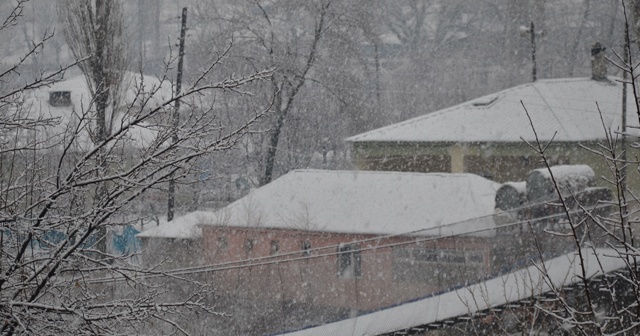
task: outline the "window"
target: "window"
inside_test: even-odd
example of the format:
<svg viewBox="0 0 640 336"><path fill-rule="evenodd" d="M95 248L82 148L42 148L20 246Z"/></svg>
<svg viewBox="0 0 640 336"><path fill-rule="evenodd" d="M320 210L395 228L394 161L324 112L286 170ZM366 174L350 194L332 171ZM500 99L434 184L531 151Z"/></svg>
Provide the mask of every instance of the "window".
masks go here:
<svg viewBox="0 0 640 336"><path fill-rule="evenodd" d="M341 244L338 248L338 278L353 278L361 276L361 255L357 245L353 244Z"/></svg>
<svg viewBox="0 0 640 336"><path fill-rule="evenodd" d="M484 258L484 252L481 250L447 249L438 248L404 247L399 247L394 249L394 278L398 281L431 284L439 286L445 283L449 285L469 280L476 279L480 274L484 274L485 267Z"/></svg>
<svg viewBox="0 0 640 336"><path fill-rule="evenodd" d="M253 250L254 246L255 243L253 239L248 239L245 241L245 245L244 247L246 252L249 252Z"/></svg>
<svg viewBox="0 0 640 336"><path fill-rule="evenodd" d="M271 243L271 249L270 251L271 255L274 255L278 253L279 251L279 242L276 240L272 240Z"/></svg>
<svg viewBox="0 0 640 336"><path fill-rule="evenodd" d="M310 256L311 254L311 244L308 240L304 240L301 244L301 248L303 252L303 256Z"/></svg>
<svg viewBox="0 0 640 336"><path fill-rule="evenodd" d="M394 248L395 258L396 261L405 261L409 263L423 262L465 264L471 263L484 264L484 258L483 251L479 250L440 249L426 248L403 248Z"/></svg>
<svg viewBox="0 0 640 336"><path fill-rule="evenodd" d="M49 102L51 106L59 107L70 106L71 104L71 92L69 91L52 91L48 94L50 94Z"/></svg>
<svg viewBox="0 0 640 336"><path fill-rule="evenodd" d="M217 239L217 245L218 249L222 249L222 250L226 249L228 245L227 238L223 236L219 236Z"/></svg>

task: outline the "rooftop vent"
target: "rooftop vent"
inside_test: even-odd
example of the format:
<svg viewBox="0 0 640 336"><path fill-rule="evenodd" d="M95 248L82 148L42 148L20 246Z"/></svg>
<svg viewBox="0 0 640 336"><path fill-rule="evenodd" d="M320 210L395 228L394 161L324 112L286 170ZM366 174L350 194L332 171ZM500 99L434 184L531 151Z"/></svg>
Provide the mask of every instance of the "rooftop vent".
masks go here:
<svg viewBox="0 0 640 336"><path fill-rule="evenodd" d="M591 52L592 72L592 80L605 81L607 80L607 71L605 53L603 52L607 49L603 45L598 42L592 46Z"/></svg>
<svg viewBox="0 0 640 336"><path fill-rule="evenodd" d="M63 107L70 106L71 104L71 92L69 91L51 91L50 94L49 103L51 106L58 107Z"/></svg>
<svg viewBox="0 0 640 336"><path fill-rule="evenodd" d="M472 106L477 107L485 107L489 106L497 101L499 97L498 95L491 95L493 96L488 96L480 98L477 99L472 102Z"/></svg>

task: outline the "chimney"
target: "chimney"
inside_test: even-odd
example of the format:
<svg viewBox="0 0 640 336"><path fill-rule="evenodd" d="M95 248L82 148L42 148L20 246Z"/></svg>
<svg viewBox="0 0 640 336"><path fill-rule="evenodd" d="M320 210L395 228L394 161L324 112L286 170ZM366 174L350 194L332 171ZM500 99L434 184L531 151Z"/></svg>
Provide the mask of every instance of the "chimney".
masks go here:
<svg viewBox="0 0 640 336"><path fill-rule="evenodd" d="M598 42L592 46L591 52L592 74L592 79L599 81L607 81L607 71L605 53L606 48Z"/></svg>

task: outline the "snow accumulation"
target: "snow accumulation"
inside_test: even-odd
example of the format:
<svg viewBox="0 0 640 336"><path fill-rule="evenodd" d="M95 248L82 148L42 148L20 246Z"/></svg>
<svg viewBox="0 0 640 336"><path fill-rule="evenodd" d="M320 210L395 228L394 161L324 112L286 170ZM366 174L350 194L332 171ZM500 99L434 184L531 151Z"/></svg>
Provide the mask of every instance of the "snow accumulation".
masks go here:
<svg viewBox="0 0 640 336"><path fill-rule="evenodd" d="M348 138L349 142L394 142L398 141L417 142L522 142L521 138L527 141L535 141L535 137L523 106L527 109L541 141L593 141L605 139L605 127L612 131L620 131L621 119L621 101L622 85L612 77L610 82L595 81L587 78L579 79L564 79L542 80L518 86L452 107ZM633 133L640 134L635 126L639 126L632 94L627 101L628 121ZM603 125L598 108L602 113Z"/></svg>
<svg viewBox="0 0 640 336"><path fill-rule="evenodd" d="M550 169L544 168L535 169L534 171L540 174L546 178L550 178L551 174L558 180L562 181L566 180L581 179L595 179L595 174L593 170L590 166L586 165L558 165L556 166L552 166Z"/></svg>
<svg viewBox="0 0 640 336"><path fill-rule="evenodd" d="M500 185L494 182L472 174L440 174L352 171L296 170L251 193L221 210L218 217L223 220L211 224L218 225L272 227L334 232L396 234L419 230L440 228L444 225L492 214L495 194ZM490 221L485 222L478 229L492 227Z"/></svg>
<svg viewBox="0 0 640 336"><path fill-rule="evenodd" d="M184 216L176 218L172 222L167 222L166 219L161 220L158 226L152 228L144 231L138 234L137 237L142 238L168 238L191 239L196 239L201 237L201 230L198 225L212 222L215 217L213 212L197 211Z"/></svg>
<svg viewBox="0 0 640 336"><path fill-rule="evenodd" d="M550 169L542 168L531 171L527 179L527 198L532 201L556 196L556 189L551 178L552 173L561 194L566 195L579 192L591 187L595 187L596 183L596 176L592 168L586 165L560 165L551 167Z"/></svg>
<svg viewBox="0 0 640 336"><path fill-rule="evenodd" d="M520 207L526 200L526 195L527 187L526 182L506 182L497 190L496 195L496 209L505 210L503 211L514 209Z"/></svg>
<svg viewBox="0 0 640 336"><path fill-rule="evenodd" d="M82 118L82 113L93 109L90 92L84 76L78 76L30 91L25 97L25 103L30 107L29 118L54 118L59 121L58 126L55 130L48 132L60 134L64 132L66 127L77 125L82 119L86 122L89 118ZM151 108L159 106L164 101L171 99L171 85L167 82L161 83L156 77L144 76L128 71L123 78L124 98L124 103L129 105L134 104L143 97L148 97L151 93L155 92L147 106ZM128 131L126 136L133 140L132 144L142 146L155 138L155 134L152 130L142 127L133 127ZM72 106L53 106L49 104L50 92L70 91ZM127 123L126 116L122 113L116 113L113 124L114 132ZM83 146L91 146L91 141L88 132L84 131L80 135L79 143ZM56 134L48 134L45 136L52 136Z"/></svg>
<svg viewBox="0 0 640 336"><path fill-rule="evenodd" d="M494 206L495 192L501 185L473 174L411 173L360 171L295 170L206 217L210 221L200 220L203 224L249 227L285 228L329 232L383 234L400 234L422 230L415 234L442 235L489 229L495 227L492 217ZM166 227L186 226L192 227L198 214L191 214L170 223ZM169 237L175 228L162 229L166 225L162 224L153 232L144 231L139 237L159 236Z"/></svg>
<svg viewBox="0 0 640 336"><path fill-rule="evenodd" d="M512 189L518 193L523 194L527 193L526 192L526 182L522 181L518 182L505 182L503 185L503 187L507 187Z"/></svg>
<svg viewBox="0 0 640 336"><path fill-rule="evenodd" d="M490 280L412 302L345 320L283 334L289 336L300 336L311 335L316 336L343 335L356 336L377 335L446 320L460 316L470 315L487 309L537 296L549 291L551 282L556 289L579 282L581 273L580 261L576 253L571 253L544 262L548 274L548 278L543 274L541 265L534 265ZM624 267L624 261L614 250L606 249L583 249L582 252L585 257L586 276L589 277L613 271Z"/></svg>

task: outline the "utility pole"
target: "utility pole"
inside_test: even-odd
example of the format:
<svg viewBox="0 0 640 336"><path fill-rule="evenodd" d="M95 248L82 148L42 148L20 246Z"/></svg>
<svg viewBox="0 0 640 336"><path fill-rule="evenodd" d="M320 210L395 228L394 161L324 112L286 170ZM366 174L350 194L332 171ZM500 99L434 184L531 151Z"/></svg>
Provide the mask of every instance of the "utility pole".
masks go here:
<svg viewBox="0 0 640 336"><path fill-rule="evenodd" d="M628 23L625 19L625 34L623 56L624 67L623 71L622 105L621 128L622 135L621 136L621 145L622 149L621 156L622 164L620 172L620 183L622 188L622 192L625 193L627 188L626 178L627 172L626 165L627 167L627 138L626 134L627 114L627 83L629 76L627 70L632 70L633 68L629 63L629 54L630 50L629 39L629 30Z"/></svg>
<svg viewBox="0 0 640 336"><path fill-rule="evenodd" d="M537 79L537 73L536 50L536 36L540 36L540 37L544 36L544 30L537 32L535 30L535 26L533 20L530 24L530 27L522 26L520 28L520 34L524 37L528 32L530 37L531 52L532 68L532 80L534 83Z"/></svg>
<svg viewBox="0 0 640 336"><path fill-rule="evenodd" d="M181 30L180 35L179 48L178 65L176 83L176 98L181 94L181 86L183 71L184 50L187 16L187 9L185 6L182 11ZM169 222L173 220L174 216L175 202L175 181L172 176L169 182L168 199L167 221ZM177 135L179 124L179 116L180 100L179 98L175 100L175 106L173 116L173 129L174 133L172 137L172 144L178 142L178 135Z"/></svg>
<svg viewBox="0 0 640 336"><path fill-rule="evenodd" d="M530 25L531 42L532 72L532 80L534 83L537 79L537 74L536 55L535 35L536 36L534 25L534 22L532 21Z"/></svg>

